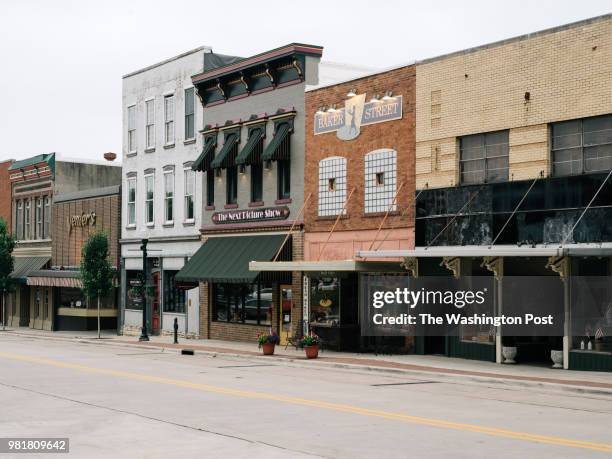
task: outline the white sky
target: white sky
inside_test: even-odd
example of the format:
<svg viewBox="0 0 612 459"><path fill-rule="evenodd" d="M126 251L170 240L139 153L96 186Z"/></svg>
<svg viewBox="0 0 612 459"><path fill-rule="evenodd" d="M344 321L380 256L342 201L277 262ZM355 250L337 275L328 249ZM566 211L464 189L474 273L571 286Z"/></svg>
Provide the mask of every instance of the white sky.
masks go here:
<svg viewBox="0 0 612 459"><path fill-rule="evenodd" d="M285 1L125 0L0 0L0 85L2 92L0 107L0 159L21 158L54 151L66 156L100 159L104 151L121 152L121 75L202 45L209 45L218 53L248 56L292 42L300 42L324 46L324 60L383 68L503 39L607 13L612 9L610 0L511 0L482 0L412 2L407 0L331 0Z"/></svg>

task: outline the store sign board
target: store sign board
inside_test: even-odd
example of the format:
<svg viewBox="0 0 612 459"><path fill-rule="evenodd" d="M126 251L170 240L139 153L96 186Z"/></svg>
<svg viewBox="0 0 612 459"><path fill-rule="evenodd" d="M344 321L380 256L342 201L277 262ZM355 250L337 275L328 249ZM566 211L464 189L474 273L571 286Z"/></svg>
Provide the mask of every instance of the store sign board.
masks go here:
<svg viewBox="0 0 612 459"><path fill-rule="evenodd" d="M273 207L256 209L238 210L225 211L213 213L212 218L213 223L218 224L241 223L278 220L283 220L288 218L290 211L287 206L281 206L279 207Z"/></svg>
<svg viewBox="0 0 612 459"><path fill-rule="evenodd" d="M345 107L338 110L315 114L314 123L314 134L317 135L332 132L336 132L337 137L342 140L351 140L359 136L361 126L401 119L403 115L403 95L395 96L385 100L365 102L366 94L360 94L345 101Z"/></svg>

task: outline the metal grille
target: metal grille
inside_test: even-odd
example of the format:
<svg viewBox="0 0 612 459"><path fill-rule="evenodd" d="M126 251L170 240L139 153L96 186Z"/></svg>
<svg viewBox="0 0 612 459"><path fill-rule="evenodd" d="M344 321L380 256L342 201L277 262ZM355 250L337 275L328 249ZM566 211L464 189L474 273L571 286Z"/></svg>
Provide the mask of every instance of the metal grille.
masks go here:
<svg viewBox="0 0 612 459"><path fill-rule="evenodd" d="M364 173L365 181L365 185L364 204L366 213L382 212L386 212L389 208L393 211L397 210L397 204L393 202L397 188L397 158L396 151L392 150L379 150L369 153L365 157L365 169Z"/></svg>
<svg viewBox="0 0 612 459"><path fill-rule="evenodd" d="M318 216L330 216L337 215L341 212L345 202L347 193L347 162L345 157L331 157L319 161L319 199ZM333 186L329 185L333 182ZM347 213L345 208L344 213Z"/></svg>

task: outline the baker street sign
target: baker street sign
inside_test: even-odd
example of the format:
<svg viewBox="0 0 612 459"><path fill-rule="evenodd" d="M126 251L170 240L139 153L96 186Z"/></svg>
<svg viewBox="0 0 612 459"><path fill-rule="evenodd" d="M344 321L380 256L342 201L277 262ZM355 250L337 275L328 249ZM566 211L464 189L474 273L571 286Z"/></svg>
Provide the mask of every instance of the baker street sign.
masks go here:
<svg viewBox="0 0 612 459"><path fill-rule="evenodd" d="M366 94L359 94L345 101L345 108L323 112L316 112L314 120L314 135L336 132L337 137L342 140L351 140L357 137L360 133L361 126L401 119L403 114L402 109L403 97L400 95L380 100L365 102Z"/></svg>
<svg viewBox="0 0 612 459"><path fill-rule="evenodd" d="M281 206L279 207L273 207L256 209L236 210L217 212L213 213L212 218L212 223L217 224L242 223L276 220L283 220L288 218L290 212L288 206Z"/></svg>

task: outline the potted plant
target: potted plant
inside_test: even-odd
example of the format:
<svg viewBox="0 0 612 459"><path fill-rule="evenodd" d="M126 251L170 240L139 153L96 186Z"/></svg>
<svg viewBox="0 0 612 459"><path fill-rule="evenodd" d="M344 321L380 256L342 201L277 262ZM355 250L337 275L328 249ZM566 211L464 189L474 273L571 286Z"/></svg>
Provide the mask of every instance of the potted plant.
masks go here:
<svg viewBox="0 0 612 459"><path fill-rule="evenodd" d="M269 333L260 333L258 336L258 340L259 348L262 348L264 355L274 355L275 345L279 343L280 339L278 335L274 332Z"/></svg>
<svg viewBox="0 0 612 459"><path fill-rule="evenodd" d="M303 337L299 342L300 347L304 348L307 359L313 359L318 357L319 348L321 341L319 337L315 334L311 334Z"/></svg>

